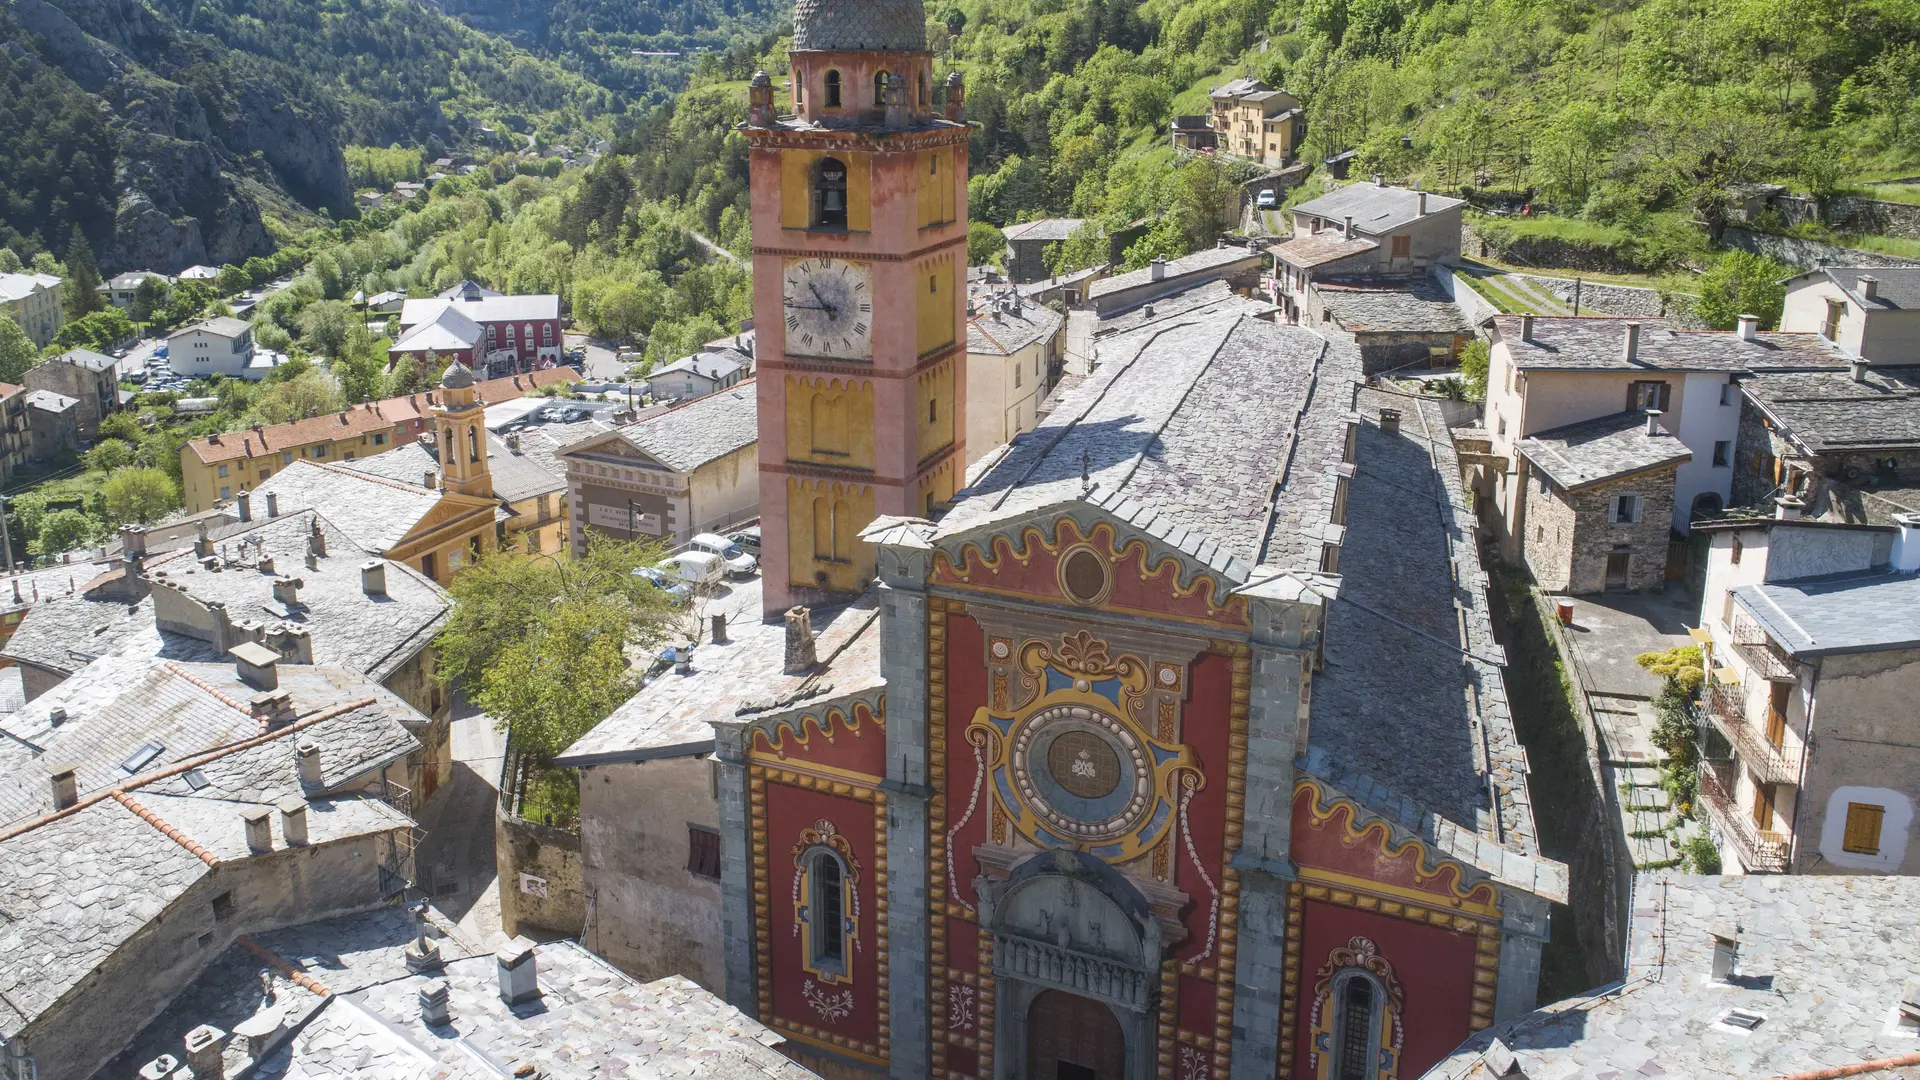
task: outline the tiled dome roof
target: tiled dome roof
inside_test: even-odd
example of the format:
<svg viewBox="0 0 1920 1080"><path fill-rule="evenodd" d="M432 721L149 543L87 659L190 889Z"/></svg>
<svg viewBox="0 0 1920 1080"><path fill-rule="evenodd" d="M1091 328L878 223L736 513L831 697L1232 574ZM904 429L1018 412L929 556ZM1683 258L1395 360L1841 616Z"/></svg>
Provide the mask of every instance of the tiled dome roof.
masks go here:
<svg viewBox="0 0 1920 1080"><path fill-rule="evenodd" d="M921 0L796 0L793 48L797 50L838 51L859 50L926 51L925 14Z"/></svg>

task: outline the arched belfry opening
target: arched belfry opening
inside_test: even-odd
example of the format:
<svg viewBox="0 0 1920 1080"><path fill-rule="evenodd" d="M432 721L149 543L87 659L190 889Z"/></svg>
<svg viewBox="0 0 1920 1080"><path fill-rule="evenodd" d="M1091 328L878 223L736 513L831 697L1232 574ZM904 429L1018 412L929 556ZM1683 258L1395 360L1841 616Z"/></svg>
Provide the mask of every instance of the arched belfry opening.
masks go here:
<svg viewBox="0 0 1920 1080"><path fill-rule="evenodd" d="M828 157L820 160L814 169L813 224L816 228L846 228L848 223L847 208L847 165L838 158Z"/></svg>

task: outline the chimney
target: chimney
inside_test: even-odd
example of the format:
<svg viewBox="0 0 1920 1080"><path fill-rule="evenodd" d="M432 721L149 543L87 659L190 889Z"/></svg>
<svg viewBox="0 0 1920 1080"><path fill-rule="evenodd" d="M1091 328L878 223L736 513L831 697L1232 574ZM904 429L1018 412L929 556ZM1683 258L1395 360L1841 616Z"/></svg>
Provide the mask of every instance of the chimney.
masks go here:
<svg viewBox="0 0 1920 1080"><path fill-rule="evenodd" d="M122 544L123 555L130 561L136 561L145 556L147 549L147 530L145 526L129 524L121 527L119 531Z"/></svg>
<svg viewBox="0 0 1920 1080"><path fill-rule="evenodd" d="M293 719L294 715L290 693L277 690L264 690L249 697L249 713L260 722L265 730L271 731L283 727Z"/></svg>
<svg viewBox="0 0 1920 1080"><path fill-rule="evenodd" d="M1912 513L1894 514L1893 521L1898 529L1890 559L1892 569L1897 572L1908 573L1920 569L1920 514Z"/></svg>
<svg viewBox="0 0 1920 1080"><path fill-rule="evenodd" d="M727 617L723 614L716 614L711 617L710 640L715 643L722 643L726 641L727 625Z"/></svg>
<svg viewBox="0 0 1920 1080"><path fill-rule="evenodd" d="M443 979L436 979L421 987L418 994L422 1022L429 1027L437 1027L449 1024L451 1020L448 983Z"/></svg>
<svg viewBox="0 0 1920 1080"><path fill-rule="evenodd" d="M1646 434L1650 437L1657 437L1663 434L1659 421L1663 411L1657 409L1647 409L1646 414Z"/></svg>
<svg viewBox="0 0 1920 1080"><path fill-rule="evenodd" d="M1149 303L1143 306L1143 317L1149 319L1155 317L1155 308L1153 304Z"/></svg>
<svg viewBox="0 0 1920 1080"><path fill-rule="evenodd" d="M189 1031L184 1038L187 1065L195 1080L224 1080L224 1065L223 1054L228 1034L215 1026L203 1024Z"/></svg>
<svg viewBox="0 0 1920 1080"><path fill-rule="evenodd" d="M168 1080L181 1066L179 1060L169 1054L163 1054L140 1067L139 1074L140 1080Z"/></svg>
<svg viewBox="0 0 1920 1080"><path fill-rule="evenodd" d="M1531 312L1520 315L1521 323L1521 340L1531 342L1533 338L1534 328L1534 316Z"/></svg>
<svg viewBox="0 0 1920 1080"><path fill-rule="evenodd" d="M272 586L273 596L276 602L288 607L295 607L299 605L299 590L304 584L304 579L282 576L275 579Z"/></svg>
<svg viewBox="0 0 1920 1080"><path fill-rule="evenodd" d="M1343 239L1351 239L1353 236L1353 217L1349 215L1344 217L1344 221L1342 235Z"/></svg>
<svg viewBox="0 0 1920 1080"><path fill-rule="evenodd" d="M305 799L296 795L289 795L276 802L276 808L281 816L283 836L288 846L302 846L308 842L307 819L307 804Z"/></svg>
<svg viewBox="0 0 1920 1080"><path fill-rule="evenodd" d="M1376 173L1372 175L1372 181L1376 187L1385 187L1384 174Z"/></svg>
<svg viewBox="0 0 1920 1080"><path fill-rule="evenodd" d="M521 450L521 437L518 431L507 435L504 441L507 448L512 452L518 454Z"/></svg>
<svg viewBox="0 0 1920 1080"><path fill-rule="evenodd" d="M318 787L324 784L322 764L322 750L319 744L311 740L303 740L295 747L295 753L299 779L302 785Z"/></svg>
<svg viewBox="0 0 1920 1080"><path fill-rule="evenodd" d="M1853 382L1866 384L1870 366L1869 362L1863 359L1855 359L1850 362L1850 375Z"/></svg>
<svg viewBox="0 0 1920 1080"><path fill-rule="evenodd" d="M1623 349L1623 359L1628 362L1636 362L1641 333L1641 324L1636 321L1629 321L1625 324L1625 333Z"/></svg>
<svg viewBox="0 0 1920 1080"><path fill-rule="evenodd" d="M73 768L68 768L50 775L54 811L60 811L72 807L78 801L76 772Z"/></svg>
<svg viewBox="0 0 1920 1080"><path fill-rule="evenodd" d="M1878 279L1870 275L1861 275L1857 280L1857 290L1866 301L1873 301L1877 299L1877 293Z"/></svg>
<svg viewBox="0 0 1920 1080"><path fill-rule="evenodd" d="M327 556L326 539L317 517L312 520L308 541L309 553L316 556Z"/></svg>
<svg viewBox="0 0 1920 1080"><path fill-rule="evenodd" d="M251 806L241 812L247 845L250 852L256 854L269 852L272 848L271 827L271 809L263 806Z"/></svg>
<svg viewBox="0 0 1920 1080"><path fill-rule="evenodd" d="M1424 191L1417 192L1417 216L1424 217L1428 213L1427 204L1427 197L1428 193Z"/></svg>
<svg viewBox="0 0 1920 1080"><path fill-rule="evenodd" d="M279 653L254 641L245 641L227 651L235 659L237 676L244 682L258 690L273 690L278 688L277 663L282 659Z"/></svg>
<svg viewBox="0 0 1920 1080"><path fill-rule="evenodd" d="M1776 511L1775 516L1776 520L1790 521L1800 519L1806 505L1805 500L1791 495L1785 495L1776 500Z"/></svg>
<svg viewBox="0 0 1920 1080"><path fill-rule="evenodd" d="M1379 424L1381 432L1392 434L1399 432L1401 416L1400 410L1396 408L1382 408L1380 411Z"/></svg>
<svg viewBox="0 0 1920 1080"><path fill-rule="evenodd" d="M204 558L212 554L212 547L209 535L206 520L203 518L195 521L195 539L194 550L196 558Z"/></svg>
<svg viewBox="0 0 1920 1080"><path fill-rule="evenodd" d="M1734 974L1738 955L1738 943L1740 928L1736 925L1723 922L1715 925L1710 931L1713 947L1711 967L1711 980L1721 983L1729 982Z"/></svg>
<svg viewBox="0 0 1920 1080"><path fill-rule="evenodd" d="M810 611L807 607L797 606L788 610L785 615L786 639L785 645L784 670L786 674L797 674L810 670L817 661L815 642L810 620Z"/></svg>
<svg viewBox="0 0 1920 1080"><path fill-rule="evenodd" d="M267 514L269 518L275 518L279 515L278 502L278 496L277 492L268 492L265 497Z"/></svg>
<svg viewBox="0 0 1920 1080"><path fill-rule="evenodd" d="M374 559L364 564L361 568L362 585L364 594L370 597L387 595L384 560Z"/></svg>
<svg viewBox="0 0 1920 1080"><path fill-rule="evenodd" d="M431 470L426 470L424 474L423 485L427 490L434 490L436 487L436 474Z"/></svg>
<svg viewBox="0 0 1920 1080"><path fill-rule="evenodd" d="M251 512L251 493L244 487L239 493L236 500L239 521L244 523L252 521Z"/></svg>
<svg viewBox="0 0 1920 1080"><path fill-rule="evenodd" d="M517 1005L536 999L540 994L537 978L537 971L534 942L517 935L500 946L496 952L496 956L500 998L508 1005Z"/></svg>
<svg viewBox="0 0 1920 1080"><path fill-rule="evenodd" d="M1166 270L1166 259L1162 256L1155 256L1149 266L1150 280L1157 281L1165 279Z"/></svg>
<svg viewBox="0 0 1920 1080"><path fill-rule="evenodd" d="M55 707L49 710L49 725L57 728L65 723L68 718L68 710L64 707Z"/></svg>

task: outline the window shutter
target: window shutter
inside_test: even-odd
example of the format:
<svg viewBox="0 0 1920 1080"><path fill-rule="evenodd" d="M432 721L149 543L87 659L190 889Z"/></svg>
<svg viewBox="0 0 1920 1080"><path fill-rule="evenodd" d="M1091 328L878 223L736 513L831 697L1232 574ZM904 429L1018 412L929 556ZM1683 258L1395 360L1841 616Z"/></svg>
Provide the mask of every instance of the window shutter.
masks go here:
<svg viewBox="0 0 1920 1080"><path fill-rule="evenodd" d="M1884 814L1884 807L1872 804L1848 803L1842 849L1848 852L1871 855L1878 855L1881 826Z"/></svg>

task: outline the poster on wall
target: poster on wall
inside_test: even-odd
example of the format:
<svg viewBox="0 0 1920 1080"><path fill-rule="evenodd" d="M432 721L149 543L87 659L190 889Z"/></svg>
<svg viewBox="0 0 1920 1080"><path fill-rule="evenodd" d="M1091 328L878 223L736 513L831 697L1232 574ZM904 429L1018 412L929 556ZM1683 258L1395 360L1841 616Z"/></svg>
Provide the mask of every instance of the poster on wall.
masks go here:
<svg viewBox="0 0 1920 1080"><path fill-rule="evenodd" d="M588 520L590 524L603 528L658 536L663 532L660 515L639 512L624 505L588 504Z"/></svg>
<svg viewBox="0 0 1920 1080"><path fill-rule="evenodd" d="M546 879L523 872L519 875L520 883L520 890L525 894L544 899L548 898L548 883Z"/></svg>

